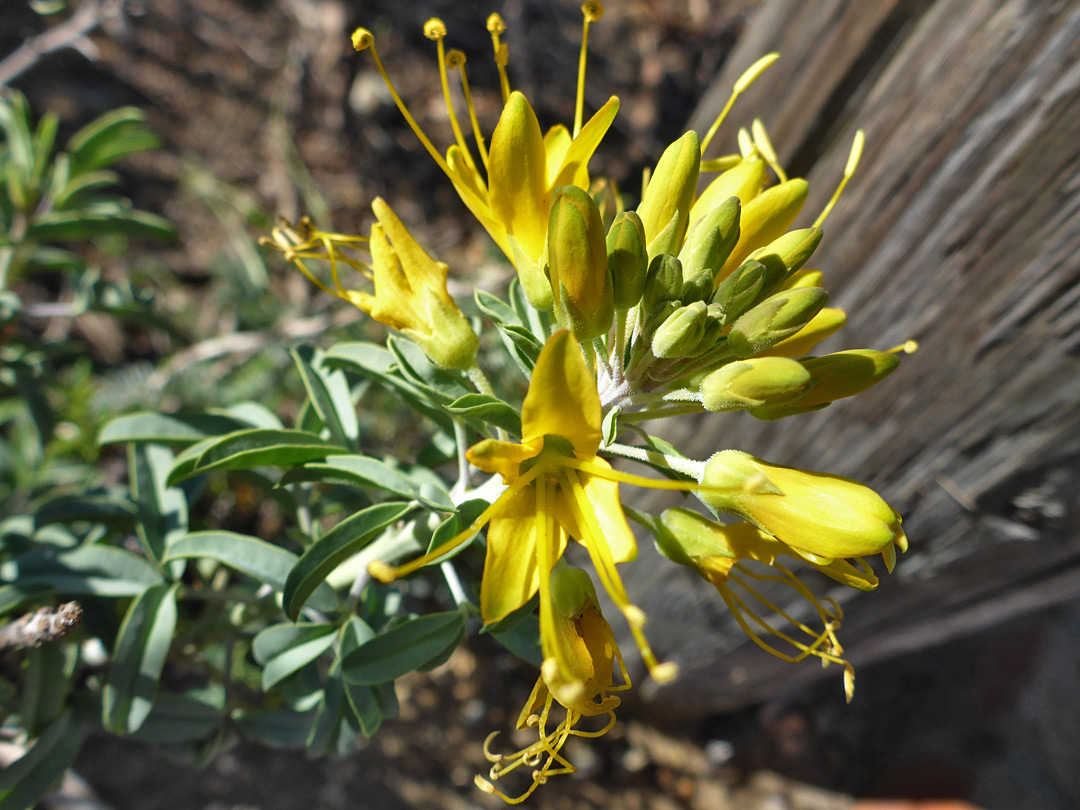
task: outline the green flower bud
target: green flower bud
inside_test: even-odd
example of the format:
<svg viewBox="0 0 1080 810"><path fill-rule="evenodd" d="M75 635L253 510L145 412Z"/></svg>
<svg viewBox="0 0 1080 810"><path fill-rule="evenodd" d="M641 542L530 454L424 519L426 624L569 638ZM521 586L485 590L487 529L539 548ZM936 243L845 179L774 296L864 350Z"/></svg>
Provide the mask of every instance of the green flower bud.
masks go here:
<svg viewBox="0 0 1080 810"><path fill-rule="evenodd" d="M598 601L594 585L588 573L581 569L564 564L557 564L551 573L550 585L553 607L557 615L567 618L573 618L580 615L587 607L597 608Z"/></svg>
<svg viewBox="0 0 1080 810"><path fill-rule="evenodd" d="M715 304L708 304L707 309L707 316L703 336L695 348L688 352L687 357L697 357L709 350L721 339L724 329L724 324L720 310Z"/></svg>
<svg viewBox="0 0 1080 810"><path fill-rule="evenodd" d="M608 268L612 282L614 308L620 312L636 305L642 298L648 266L648 256L646 248L644 227L636 212L628 211L620 214L616 217L608 233L606 241Z"/></svg>
<svg viewBox="0 0 1080 810"><path fill-rule="evenodd" d="M702 402L707 410L717 412L752 408L764 405L782 405L797 399L810 384L811 376L801 363L788 358L772 357L759 357L726 365L708 375L701 383Z"/></svg>
<svg viewBox="0 0 1080 810"><path fill-rule="evenodd" d="M794 335L781 341L762 353L766 355L793 358L803 357L809 354L816 345L839 330L846 323L847 315L842 309L825 307L821 310L806 326Z"/></svg>
<svg viewBox="0 0 1080 810"><path fill-rule="evenodd" d="M731 323L750 308L758 300L764 282L765 267L756 261L748 260L720 283L713 294L711 302L720 308L724 324Z"/></svg>
<svg viewBox="0 0 1080 810"><path fill-rule="evenodd" d="M696 132L690 130L666 149L653 172L637 211L643 224L650 256L657 255L658 251L653 251L652 242L675 219L674 245L678 246L683 240L687 227L689 212L696 188L700 163L700 144Z"/></svg>
<svg viewBox="0 0 1080 810"><path fill-rule="evenodd" d="M804 179L792 179L766 190L744 205L740 221L741 234L738 243L719 272L718 278L724 278L741 264L753 251L770 243L784 234L794 221L805 203L809 186Z"/></svg>
<svg viewBox="0 0 1080 810"><path fill-rule="evenodd" d="M678 309L667 318L656 331L652 340L652 351L657 358L668 359L683 357L696 347L704 335L707 316L707 306L699 301Z"/></svg>
<svg viewBox="0 0 1080 810"><path fill-rule="evenodd" d="M866 390L892 373L900 365L900 357L895 354L867 349L845 351L799 361L811 377L811 383L806 392L790 403L766 406L759 411L750 411L754 416L766 420L770 420L821 409L839 399L853 396Z"/></svg>
<svg viewBox="0 0 1080 810"><path fill-rule="evenodd" d="M737 197L729 197L698 221L687 237L678 258L683 263L683 300L709 300L714 290L714 281L716 274L739 239L739 221L741 205Z"/></svg>
<svg viewBox="0 0 1080 810"><path fill-rule="evenodd" d="M693 228L696 222L711 210L719 202L732 196L738 197L743 207L755 197L761 189L766 177L766 165L763 160L757 158L748 160L742 160L732 168L720 174L711 181L692 206L689 219L689 227Z"/></svg>
<svg viewBox="0 0 1080 810"><path fill-rule="evenodd" d="M874 491L854 481L838 476L774 465L740 451L726 450L716 454L705 465L700 482L705 488L698 495L704 502L720 511L741 516L782 542L822 564L834 559L866 556L881 553L891 554L893 544L906 551L907 543L899 515Z"/></svg>
<svg viewBox="0 0 1080 810"><path fill-rule="evenodd" d="M828 298L826 291L820 288L803 288L779 292L761 302L740 317L731 327L726 345L735 357L747 358L759 353L802 329L824 306Z"/></svg>
<svg viewBox="0 0 1080 810"><path fill-rule="evenodd" d="M800 269L810 258L823 237L822 228L807 228L786 233L766 246L755 251L748 257L761 263L767 268L763 287L767 295L776 290L794 273Z"/></svg>
<svg viewBox="0 0 1080 810"><path fill-rule="evenodd" d="M651 260L646 277L642 300L642 309L647 315L652 313L662 302L680 300L682 289L682 264L676 257L669 254L663 254Z"/></svg>
<svg viewBox="0 0 1080 810"><path fill-rule="evenodd" d="M820 271L808 269L803 269L794 272L782 285L780 289L793 289L801 287L819 287L823 286L823 275Z"/></svg>
<svg viewBox="0 0 1080 810"><path fill-rule="evenodd" d="M574 186L562 186L556 190L548 221L547 252L556 316L561 324L571 329L579 341L601 336L610 328L614 312L611 285L609 281L606 242L602 220L598 208L588 193Z"/></svg>

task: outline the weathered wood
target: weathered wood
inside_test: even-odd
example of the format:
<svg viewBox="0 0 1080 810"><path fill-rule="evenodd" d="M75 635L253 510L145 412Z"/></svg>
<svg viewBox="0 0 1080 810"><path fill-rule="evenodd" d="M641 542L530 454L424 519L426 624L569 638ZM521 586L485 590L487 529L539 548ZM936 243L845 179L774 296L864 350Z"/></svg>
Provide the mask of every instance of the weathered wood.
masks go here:
<svg viewBox="0 0 1080 810"><path fill-rule="evenodd" d="M1080 468L1080 126L1080 2L941 0L884 2L771 0L755 15L691 125L700 131L707 127L739 73L761 54L778 49L783 57L737 104L732 122L761 116L784 163L799 173L811 165L807 225L822 207L838 181L856 128L866 129L868 144L858 173L827 223L825 240L815 258L835 303L849 312L848 326L821 348L889 347L915 337L922 346L881 386L815 414L764 424L744 415L711 416L671 437L683 446L743 449L775 462L848 475L878 488L904 515L912 549L876 592L848 600L841 639L855 665L937 643L1048 604L1080 597L1080 501L1074 480ZM685 679L652 697L668 716L729 709L823 674L819 665L785 665L746 643L710 586L685 572L639 564L629 585L648 613L657 648L682 663Z"/></svg>

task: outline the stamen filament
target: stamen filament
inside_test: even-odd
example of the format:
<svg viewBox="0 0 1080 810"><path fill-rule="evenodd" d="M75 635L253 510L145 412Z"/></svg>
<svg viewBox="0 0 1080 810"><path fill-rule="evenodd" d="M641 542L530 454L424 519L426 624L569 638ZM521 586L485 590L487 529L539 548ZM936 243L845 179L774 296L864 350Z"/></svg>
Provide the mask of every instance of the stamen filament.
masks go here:
<svg viewBox="0 0 1080 810"><path fill-rule="evenodd" d="M432 20L425 27L425 35L436 40L438 67L443 95L450 123L454 134L455 140L466 162L475 171L476 167L470 151L466 143L458 120L450 91L447 70L447 60L444 43L446 32L445 26L439 20L437 26L431 26Z"/></svg>
<svg viewBox="0 0 1080 810"><path fill-rule="evenodd" d="M578 69L573 137L576 138L582 128L584 98L585 78L588 44L588 38L590 23L599 19L604 13L603 6L598 2L586 2L582 7L584 19Z"/></svg>
<svg viewBox="0 0 1080 810"><path fill-rule="evenodd" d="M856 132L842 178L836 190L823 210L813 224L813 227L819 227L831 212L849 180L855 172L860 161L865 142L865 133L861 129Z"/></svg>
<svg viewBox="0 0 1080 810"><path fill-rule="evenodd" d="M508 48L500 39L500 35L506 31L505 23L499 14L493 13L487 19L487 29L491 35L494 54L494 60L497 66L503 103L507 103L511 91L506 70L506 66L508 62Z"/></svg>
<svg viewBox="0 0 1080 810"><path fill-rule="evenodd" d="M741 75L734 85L733 90L726 103L701 142L700 150L703 155L708 146L733 106L737 98L770 66L779 58L779 53L770 53L758 59Z"/></svg>
<svg viewBox="0 0 1080 810"><path fill-rule="evenodd" d="M451 50L447 57L447 64L450 69L458 69L460 74L462 90L469 116L475 142L482 161L486 170L488 164L488 155L484 138L478 120L472 98L465 65L465 54L458 50Z"/></svg>
<svg viewBox="0 0 1080 810"><path fill-rule="evenodd" d="M774 148L760 119L755 119L752 123L752 134L755 145L762 157L777 175L779 182L786 182L788 178L778 159Z"/></svg>

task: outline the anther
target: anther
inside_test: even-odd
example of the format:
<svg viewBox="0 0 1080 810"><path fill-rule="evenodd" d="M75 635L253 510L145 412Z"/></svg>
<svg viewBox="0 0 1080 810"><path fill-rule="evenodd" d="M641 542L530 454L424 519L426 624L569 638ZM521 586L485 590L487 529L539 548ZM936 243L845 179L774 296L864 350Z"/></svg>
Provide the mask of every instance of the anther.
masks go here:
<svg viewBox="0 0 1080 810"><path fill-rule="evenodd" d="M585 17L591 22L595 22L602 18L605 12L603 5L599 2L592 1L584 3L580 8Z"/></svg>
<svg viewBox="0 0 1080 810"><path fill-rule="evenodd" d="M911 354L915 353L920 346L916 340L909 339L904 343L886 350L886 353L891 354L896 354L900 353Z"/></svg>
<svg viewBox="0 0 1080 810"><path fill-rule="evenodd" d="M501 754L493 754L490 750L490 746L494 739L498 736L499 732L497 730L492 732L486 737L482 747L482 750L485 756L490 762L497 763L501 761L505 757Z"/></svg>
<svg viewBox="0 0 1080 810"><path fill-rule="evenodd" d="M447 30L445 24L441 19L433 17L426 21L423 28L423 32L425 37L432 40L438 40L444 38L447 34Z"/></svg>
<svg viewBox="0 0 1080 810"><path fill-rule="evenodd" d="M658 684L665 684L677 679L679 672L679 668L677 663L673 662L664 662L653 668L649 673L651 678Z"/></svg>
<svg viewBox="0 0 1080 810"><path fill-rule="evenodd" d="M377 560L372 560L368 566L368 573L377 580L385 584L389 584L395 581L397 577L394 568L384 562Z"/></svg>
<svg viewBox="0 0 1080 810"><path fill-rule="evenodd" d="M639 628L645 626L647 619L646 615L642 609L635 605L628 605L623 612L628 623L633 627Z"/></svg>
<svg viewBox="0 0 1080 810"><path fill-rule="evenodd" d="M356 51L362 51L371 47L374 43L374 36L367 28L360 27L353 32L351 38L352 45Z"/></svg>
<svg viewBox="0 0 1080 810"><path fill-rule="evenodd" d="M474 778L474 783L477 788L486 793L491 795L495 794L496 790L494 786L488 781L477 774Z"/></svg>
<svg viewBox="0 0 1080 810"><path fill-rule="evenodd" d="M446 64L449 69L457 69L463 66L466 61L466 56L464 52L458 49L452 49L447 53L446 60Z"/></svg>
<svg viewBox="0 0 1080 810"><path fill-rule="evenodd" d="M526 726L529 728L535 728L539 727L540 723L540 719L539 715L535 714L530 714L526 719Z"/></svg>
<svg viewBox="0 0 1080 810"><path fill-rule="evenodd" d="M487 31L492 34L499 35L505 32L506 26L501 16L497 13L493 13L487 18L486 25Z"/></svg>
<svg viewBox="0 0 1080 810"><path fill-rule="evenodd" d="M537 784L542 785L547 784L547 775L540 771L533 770L532 777Z"/></svg>

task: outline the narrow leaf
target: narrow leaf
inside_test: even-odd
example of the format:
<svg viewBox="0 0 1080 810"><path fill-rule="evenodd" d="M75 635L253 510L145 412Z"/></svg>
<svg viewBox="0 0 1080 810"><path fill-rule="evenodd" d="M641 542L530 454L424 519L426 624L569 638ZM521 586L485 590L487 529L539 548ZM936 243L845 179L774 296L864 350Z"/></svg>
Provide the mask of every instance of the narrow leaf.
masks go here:
<svg viewBox="0 0 1080 810"><path fill-rule="evenodd" d="M343 671L346 680L363 685L373 685L390 681L435 661L450 647L457 645L464 628L465 616L461 610L427 615L407 620L362 645L344 658Z"/></svg>

